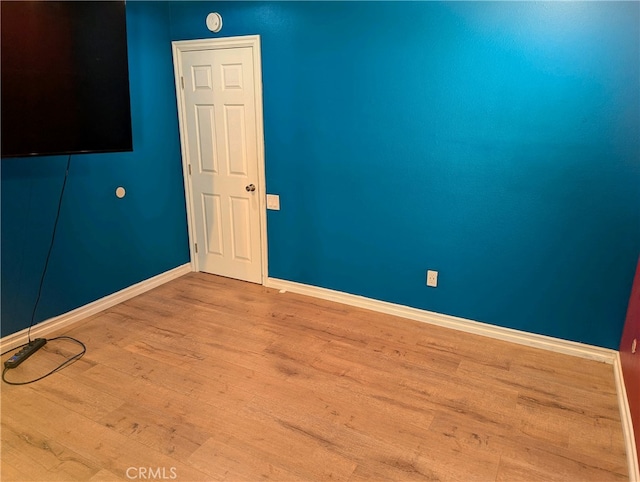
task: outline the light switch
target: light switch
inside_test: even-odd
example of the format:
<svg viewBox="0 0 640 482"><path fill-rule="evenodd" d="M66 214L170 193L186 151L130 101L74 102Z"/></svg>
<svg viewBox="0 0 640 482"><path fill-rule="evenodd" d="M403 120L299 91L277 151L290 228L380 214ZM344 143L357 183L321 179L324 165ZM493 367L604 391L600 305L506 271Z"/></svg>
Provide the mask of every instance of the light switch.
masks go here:
<svg viewBox="0 0 640 482"><path fill-rule="evenodd" d="M272 210L280 210L280 204L279 195L269 194L268 193L266 197L267 199L267 209Z"/></svg>

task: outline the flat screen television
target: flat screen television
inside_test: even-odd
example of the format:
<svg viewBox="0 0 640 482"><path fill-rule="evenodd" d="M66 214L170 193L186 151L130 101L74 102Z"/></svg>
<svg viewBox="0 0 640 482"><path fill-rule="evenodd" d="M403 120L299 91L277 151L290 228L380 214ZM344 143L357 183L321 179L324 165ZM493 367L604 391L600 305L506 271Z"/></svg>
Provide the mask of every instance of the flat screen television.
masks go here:
<svg viewBox="0 0 640 482"><path fill-rule="evenodd" d="M3 1L1 6L1 157L16 157L98 152L129 151L133 150L130 105L125 1Z"/></svg>

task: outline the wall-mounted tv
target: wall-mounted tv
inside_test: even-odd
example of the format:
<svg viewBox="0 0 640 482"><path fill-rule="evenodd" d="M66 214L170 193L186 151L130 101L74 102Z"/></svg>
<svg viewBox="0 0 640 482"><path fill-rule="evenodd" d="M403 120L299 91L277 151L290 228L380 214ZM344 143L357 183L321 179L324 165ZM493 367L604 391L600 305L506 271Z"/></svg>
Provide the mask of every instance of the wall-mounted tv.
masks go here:
<svg viewBox="0 0 640 482"><path fill-rule="evenodd" d="M132 142L125 5L124 1L3 1L1 6L1 157L15 157L97 152L132 151Z"/></svg>

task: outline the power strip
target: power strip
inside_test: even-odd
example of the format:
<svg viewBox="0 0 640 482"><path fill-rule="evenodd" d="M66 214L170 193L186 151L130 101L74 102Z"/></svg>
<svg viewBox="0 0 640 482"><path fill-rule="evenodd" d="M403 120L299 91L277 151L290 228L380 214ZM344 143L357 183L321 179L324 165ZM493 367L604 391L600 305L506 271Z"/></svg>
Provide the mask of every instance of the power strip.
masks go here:
<svg viewBox="0 0 640 482"><path fill-rule="evenodd" d="M29 357L45 345L48 341L44 338L36 338L25 346L11 357L4 362L5 368L10 369L15 368L18 366Z"/></svg>

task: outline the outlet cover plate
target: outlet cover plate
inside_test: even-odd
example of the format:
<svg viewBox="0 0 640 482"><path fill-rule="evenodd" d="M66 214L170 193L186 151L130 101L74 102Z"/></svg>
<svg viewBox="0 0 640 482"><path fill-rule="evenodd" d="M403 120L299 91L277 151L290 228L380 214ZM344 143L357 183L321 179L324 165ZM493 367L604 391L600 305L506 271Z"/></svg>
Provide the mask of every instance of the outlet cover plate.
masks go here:
<svg viewBox="0 0 640 482"><path fill-rule="evenodd" d="M268 194L266 195L267 205L267 209L272 210L280 210L280 204L279 195L272 194Z"/></svg>
<svg viewBox="0 0 640 482"><path fill-rule="evenodd" d="M426 285L432 287L437 287L438 281L438 272L433 270L428 270L427 272Z"/></svg>

